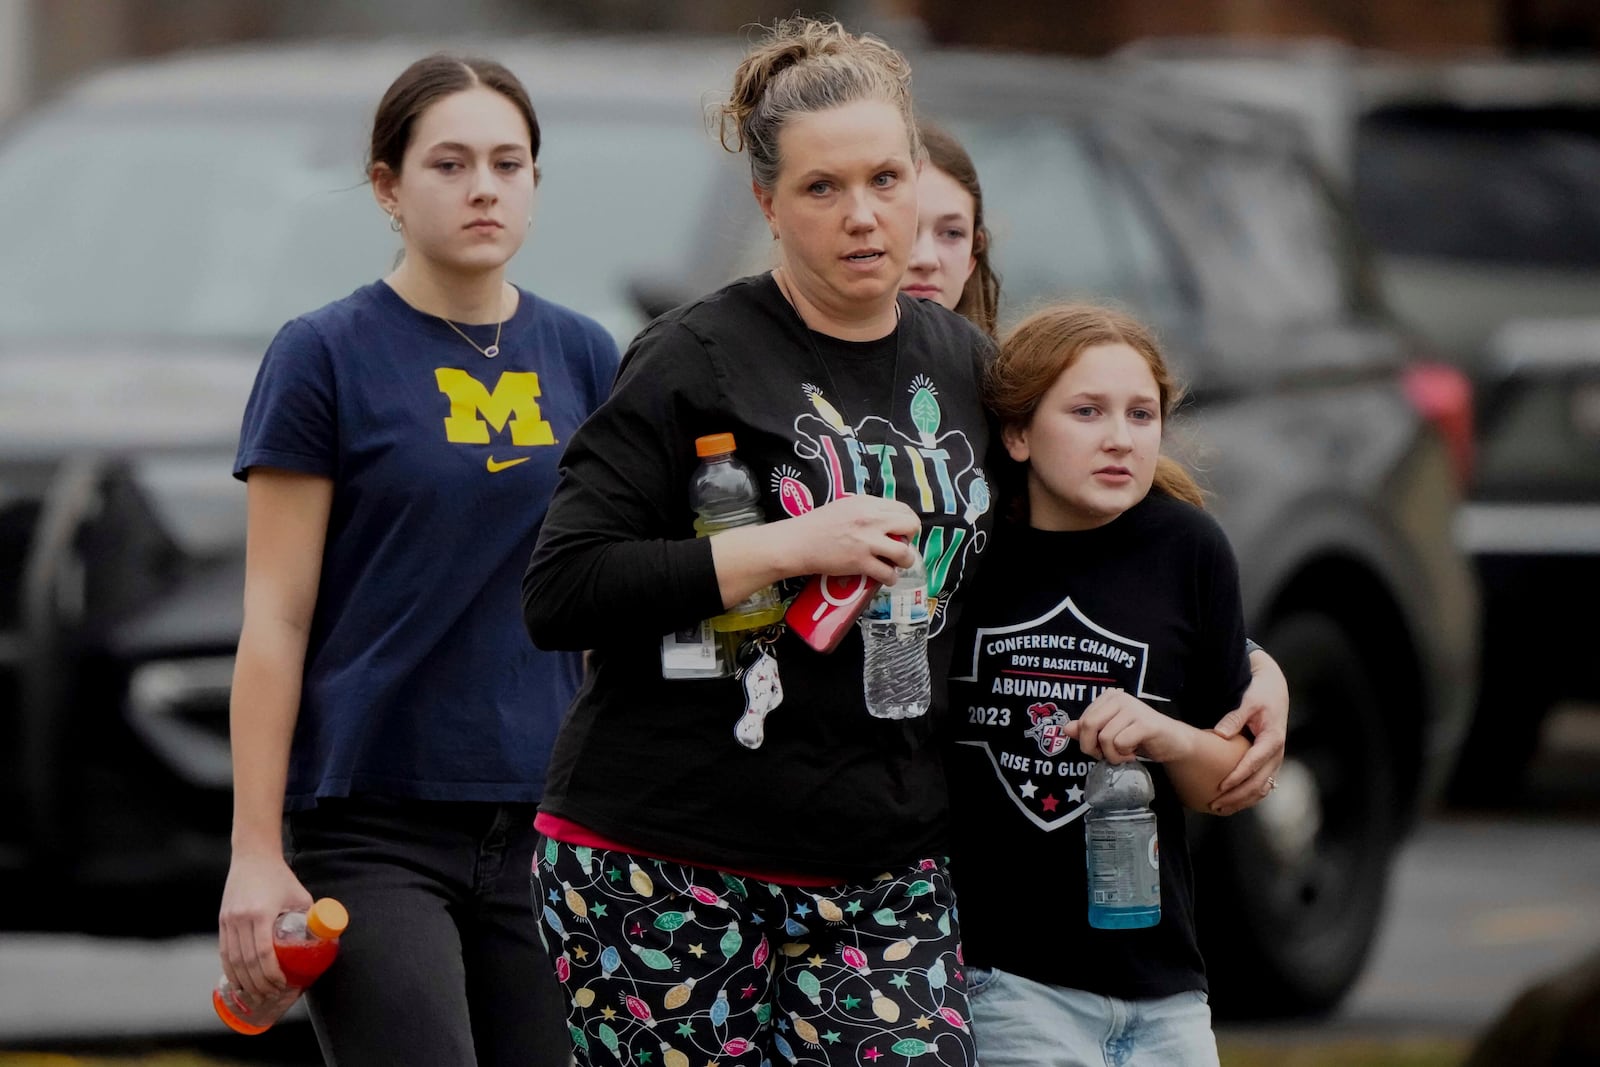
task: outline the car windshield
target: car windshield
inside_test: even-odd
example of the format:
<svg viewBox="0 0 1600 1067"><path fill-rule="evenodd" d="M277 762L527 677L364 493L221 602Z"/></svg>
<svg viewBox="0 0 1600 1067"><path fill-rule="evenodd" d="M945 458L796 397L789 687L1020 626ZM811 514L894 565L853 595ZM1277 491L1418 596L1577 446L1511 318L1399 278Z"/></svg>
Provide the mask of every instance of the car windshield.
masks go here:
<svg viewBox="0 0 1600 1067"><path fill-rule="evenodd" d="M1179 329L1187 300L1153 224L1121 184L1109 179L1104 166L1093 158L1080 128L1039 118L1011 119L1002 116L983 120L955 120L948 124L977 162L985 195L986 222L994 241L993 260L1004 281L1001 321L1013 323L1038 303L1069 297L1122 303L1167 328Z"/></svg>
<svg viewBox="0 0 1600 1067"><path fill-rule="evenodd" d="M310 109L295 115L248 113L61 113L22 129L0 150L0 293L0 339L218 338L259 346L285 321L383 275L395 261L401 242L387 228L360 173L368 117L354 112L322 114ZM567 114L541 108L543 174L533 235L511 266L510 278L546 297L595 317L624 343L643 322L627 293L630 281L683 264L694 250L693 231L719 154L689 113L677 122L587 112ZM639 160L649 160L649 180L641 178Z"/></svg>

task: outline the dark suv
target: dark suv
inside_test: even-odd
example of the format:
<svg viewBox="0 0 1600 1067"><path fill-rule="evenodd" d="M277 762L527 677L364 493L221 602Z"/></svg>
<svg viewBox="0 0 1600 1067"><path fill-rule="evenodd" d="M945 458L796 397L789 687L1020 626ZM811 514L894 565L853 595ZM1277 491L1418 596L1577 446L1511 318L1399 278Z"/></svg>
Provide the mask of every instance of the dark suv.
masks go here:
<svg viewBox="0 0 1600 1067"><path fill-rule="evenodd" d="M1483 646L1477 710L1453 780L1452 799L1466 805L1502 804L1517 793L1536 750L1545 714L1561 700L1600 702L1600 674L1590 653L1585 608L1600 587L1600 66L1591 59L1474 57L1424 60L1322 44L1221 48L1207 42L1163 42L1129 49L1128 65L1172 90L1268 103L1294 115L1349 193L1354 218L1373 245L1378 285L1398 316L1474 381L1475 426L1463 454L1476 459L1457 527L1457 543L1474 560L1483 592ZM1538 657L1501 651L1528 647L1536 641Z"/></svg>
<svg viewBox="0 0 1600 1067"><path fill-rule="evenodd" d="M1217 1003L1238 1013L1293 1012L1332 1006L1359 973L1380 916L1390 858L1400 835L1441 784L1466 720L1476 624L1474 584L1449 538L1457 487L1432 369L1415 363L1367 283L1362 253L1291 129L1257 115L1140 90L1103 65L930 52L913 56L919 102L967 141L983 175L1010 318L1030 303L1067 294L1119 300L1157 324L1195 396L1175 434L1215 494L1215 508L1241 559L1251 629L1289 672L1295 700L1289 754L1276 794L1249 815L1200 823L1197 844ZM30 742L30 850L52 843L84 875L105 855L142 859L149 876L176 871L174 856L193 856L198 886L215 894L225 853L225 762L199 782L194 753L222 754L224 669L238 625L238 541L212 559L176 543L177 512L162 510L131 429L104 459L62 462L71 449L35 449L36 489L15 496L13 535L29 549L28 574L60 573L107 605L58 619L43 638L24 628L15 646L41 690L15 706ZM767 242L741 169L698 130L702 93L723 85L735 61L725 46L570 43L493 48L526 76L547 127L540 228L523 258L532 285L630 330L622 299L652 310L762 265ZM72 338L72 318L49 318L57 357L40 376L108 347L117 367L141 367L138 344L205 293L243 297L280 284L295 298L254 314L232 343L195 356L186 371L137 374L150 395L188 397L217 422L214 449L194 483L238 504L226 477L232 425L265 331L282 318L380 273L393 249L361 193L330 193L354 167L359 115L407 55L346 49L190 59L100 83L37 122L32 136L79 121L127 131L220 111L236 139L272 115L304 132L297 142L268 127L253 147L206 145L207 159L246 158L250 188L289 189L279 204L327 210L315 222L340 236L286 244L309 254L273 262L261 246L288 223L250 224L227 261L149 285L169 314L131 319L142 328ZM275 163L298 145L338 163L314 182L281 178ZM194 398L194 366L234 366L239 387ZM73 500L81 483L96 501L47 524L37 493ZM0 194L41 153L17 154L0 152ZM4 595L28 602L44 580L20 576ZM614 153L585 166L572 146L598 144ZM25 353L0 329L0 367ZM109 157L137 170L134 145L117 144ZM612 72L604 82L573 76L573 65ZM164 361L185 350L170 335L158 346ZM151 258L167 251L155 243L120 254ZM282 92L282 70L297 71L296 93ZM240 213L272 213L241 195ZM54 284L85 286L63 269Z"/></svg>
<svg viewBox="0 0 1600 1067"><path fill-rule="evenodd" d="M1485 601L1480 700L1453 784L1452 799L1474 807L1502 802L1525 782L1547 713L1561 700L1600 702L1600 668L1595 665L1587 607L1600 590L1600 63L1568 61L1501 61L1367 69L1352 148L1352 198L1359 219L1377 245L1397 310L1474 372L1479 392L1477 465L1456 538L1477 564Z"/></svg>

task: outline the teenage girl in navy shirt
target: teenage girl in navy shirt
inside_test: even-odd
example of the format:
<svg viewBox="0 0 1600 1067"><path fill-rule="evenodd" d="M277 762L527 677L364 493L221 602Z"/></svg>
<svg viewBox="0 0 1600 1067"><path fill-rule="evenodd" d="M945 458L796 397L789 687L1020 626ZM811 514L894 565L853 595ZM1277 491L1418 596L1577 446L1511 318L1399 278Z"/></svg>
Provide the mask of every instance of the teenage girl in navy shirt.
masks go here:
<svg viewBox="0 0 1600 1067"><path fill-rule="evenodd" d="M256 997L282 987L269 933L276 913L336 896L352 914L339 961L307 994L315 1027L329 1063L565 1064L564 1010L525 895L534 842L532 822L555 729L582 676L578 655L534 650L518 630L517 586L556 480L556 461L565 442L607 391L619 358L611 338L593 321L507 283L504 271L533 224L540 135L534 111L518 79L495 62L435 56L416 62L393 83L377 109L368 167L375 197L405 246L401 264L387 277L285 325L269 348L245 413L235 474L248 482L249 519L244 619L231 701L235 798L233 856L219 919L223 972Z"/></svg>

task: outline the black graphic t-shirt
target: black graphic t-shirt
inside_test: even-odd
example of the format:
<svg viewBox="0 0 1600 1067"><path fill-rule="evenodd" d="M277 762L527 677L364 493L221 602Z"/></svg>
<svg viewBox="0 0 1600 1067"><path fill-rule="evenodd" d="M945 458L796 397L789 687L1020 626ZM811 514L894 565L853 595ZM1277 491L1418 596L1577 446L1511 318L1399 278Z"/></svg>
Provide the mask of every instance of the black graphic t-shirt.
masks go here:
<svg viewBox="0 0 1600 1067"><path fill-rule="evenodd" d="M990 430L979 387L989 342L963 318L929 302L901 297L899 323L888 339L853 344L811 334L767 274L739 281L655 321L632 343L610 399L575 434L523 586L524 618L535 641L546 647L593 649L590 675L558 737L541 811L645 852L726 868L867 877L947 846L948 798L933 714L901 722L873 718L864 707L861 634L853 629L833 653L820 656L787 631L772 649L781 677L783 700L766 718L764 744L748 750L734 736L745 702L739 679L663 679L660 638L723 611L709 540L695 539L688 493L698 435L732 432L738 457L756 475L768 523L798 516L847 494L880 493L906 502L923 517L920 543L937 603L929 647L933 677L946 678L956 614L988 535L991 495L984 467ZM943 685L935 685L934 711L943 707Z"/></svg>
<svg viewBox="0 0 1600 1067"><path fill-rule="evenodd" d="M952 741L948 753L954 831L952 869L959 898L966 959L1040 981L1126 999L1155 997L1208 988L1195 936L1193 879L1181 803L1160 764L1148 763L1156 788L1162 914L1157 926L1132 930L1098 930L1088 925L1083 817L1088 759L1062 731L1104 688L1121 688L1168 715L1205 730L1237 704L1249 680L1236 562L1221 530L1209 514L1159 492L1154 493L1107 525L1089 531L1049 532L1008 524L1000 528L958 632L950 688Z"/></svg>

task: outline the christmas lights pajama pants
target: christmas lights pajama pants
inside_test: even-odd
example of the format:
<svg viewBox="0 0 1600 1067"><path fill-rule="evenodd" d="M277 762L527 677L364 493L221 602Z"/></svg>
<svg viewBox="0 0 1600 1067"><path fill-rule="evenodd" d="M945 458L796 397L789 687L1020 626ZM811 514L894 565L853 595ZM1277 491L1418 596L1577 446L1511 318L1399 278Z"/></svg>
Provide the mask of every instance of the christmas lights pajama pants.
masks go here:
<svg viewBox="0 0 1600 1067"><path fill-rule="evenodd" d="M620 1064L659 1067L825 1065L971 1067L976 1064L953 898L944 864L930 859L861 884L801 888L613 851L541 839L534 861L532 900L569 1006L569 1031L580 1066Z"/></svg>

